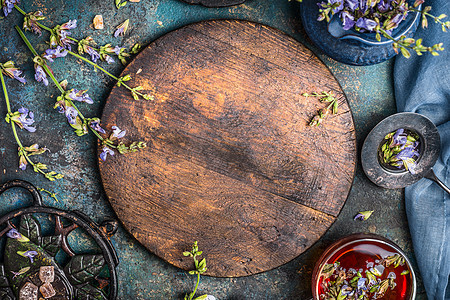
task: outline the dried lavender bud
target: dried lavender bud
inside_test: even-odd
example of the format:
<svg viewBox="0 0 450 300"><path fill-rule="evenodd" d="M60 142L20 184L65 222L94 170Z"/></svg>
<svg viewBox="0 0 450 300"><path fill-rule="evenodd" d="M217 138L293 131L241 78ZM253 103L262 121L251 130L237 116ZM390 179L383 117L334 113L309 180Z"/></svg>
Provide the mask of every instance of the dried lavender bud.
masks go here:
<svg viewBox="0 0 450 300"><path fill-rule="evenodd" d="M396 169L409 171L410 173L415 174L416 162L420 156L420 137L413 131L401 128L386 135L382 143L378 153L379 159L383 166L394 170Z"/></svg>

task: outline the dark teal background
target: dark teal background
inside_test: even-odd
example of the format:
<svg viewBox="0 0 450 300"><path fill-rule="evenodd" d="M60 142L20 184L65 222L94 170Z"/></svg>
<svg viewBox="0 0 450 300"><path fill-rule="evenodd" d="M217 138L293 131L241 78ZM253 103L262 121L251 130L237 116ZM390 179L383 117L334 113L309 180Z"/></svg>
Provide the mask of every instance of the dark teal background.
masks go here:
<svg viewBox="0 0 450 300"><path fill-rule="evenodd" d="M341 64L321 54L309 41L303 32L299 14L300 4L286 0L250 0L239 6L227 8L207 8L189 5L177 0L143 0L139 3L130 3L119 10L115 8L113 0L80 0L76 1L46 0L24 1L19 6L26 11L42 10L47 19L41 23L51 27L74 18L78 20L78 28L71 31L77 40L90 35L100 44L108 43L129 47L138 42L146 45L168 32L184 25L203 20L232 18L254 21L280 29L312 49L332 71L345 91L354 115L359 150L365 137L372 127L383 118L395 112L392 71L394 60L367 67L354 67ZM17 147L10 126L1 119L0 126L0 183L17 178L29 181L38 186L56 192L61 202L43 196L47 205L70 210L80 210L98 222L108 217L116 217L104 194L99 175L96 150L96 139L92 136L77 137L62 115L58 114L53 108L58 91L51 83L48 88L33 79L34 71L31 55L13 27L22 23L22 16L16 11L0 22L0 61L14 60L23 71L28 82L25 86L14 80L7 79L13 112L22 106L32 109L36 116L37 131L33 134L23 131L18 132L25 146L36 142L52 151L38 158L52 169L65 175L64 179L52 183L28 168L25 172L18 169ZM414 260L404 207L402 190L386 190L375 186L364 176L359 163L351 193L338 219L321 240L305 253L289 263L274 270L248 277L238 278L219 278L203 277L199 289L199 295L206 293L214 295L219 299L309 299L311 292L310 284L312 268L323 250L332 242L348 234L358 232L372 232L393 240ZM121 261L117 270L119 278L119 299L178 299L194 287L194 277L170 265L147 251L129 234L121 227L112 240ZM68 79L70 88L89 89L89 93L95 101L94 105L79 104L80 108L86 117L100 116L108 94L114 85L113 81L88 65L71 57L55 60L51 66L58 80ZM9 191L1 197L0 214L25 205L29 198L23 191ZM45 31L41 37L26 33L39 52L45 51L48 35ZM124 37L113 38L114 28L129 17L130 21L129 31ZM371 218L364 222L353 221L353 216L363 210L376 210ZM93 30L91 22L96 13L103 15L105 26L104 30ZM99 63L114 74L119 75L124 67L120 64L110 65ZM0 104L0 116L6 116L6 107L2 93ZM426 299L422 286L419 282L418 299Z"/></svg>

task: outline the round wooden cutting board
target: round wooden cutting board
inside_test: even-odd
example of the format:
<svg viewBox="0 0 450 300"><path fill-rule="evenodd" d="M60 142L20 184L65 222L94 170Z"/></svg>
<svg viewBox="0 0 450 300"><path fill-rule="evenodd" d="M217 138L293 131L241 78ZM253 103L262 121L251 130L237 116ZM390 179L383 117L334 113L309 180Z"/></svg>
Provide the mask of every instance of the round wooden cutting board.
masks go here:
<svg viewBox="0 0 450 300"><path fill-rule="evenodd" d="M100 171L106 193L116 213L128 231L149 250L175 266L185 269L193 269L192 259L183 257L182 252L190 249L195 240L207 261L207 275L225 277L243 276L270 270L295 258L320 238L335 220L348 196L354 176L356 152L354 124L347 101L337 81L323 63L303 45L276 29L246 21L220 20L193 24L174 31L153 42L127 66L122 75L131 74L130 86L144 86L144 91L153 94L156 100L133 100L128 90L115 86L108 99L102 118L103 126L110 129L113 124L127 130L123 142L146 141L149 147L141 151L125 155L117 154L100 163ZM339 100L339 113L328 117L320 127L308 127L309 120L325 105L313 97L305 98L302 93L333 91Z"/></svg>

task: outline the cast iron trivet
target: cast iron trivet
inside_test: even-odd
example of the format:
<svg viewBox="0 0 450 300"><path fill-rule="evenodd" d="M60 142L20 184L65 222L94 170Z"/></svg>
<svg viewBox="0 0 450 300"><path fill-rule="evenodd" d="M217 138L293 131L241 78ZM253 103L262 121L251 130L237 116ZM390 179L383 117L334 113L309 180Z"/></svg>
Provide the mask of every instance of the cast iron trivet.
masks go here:
<svg viewBox="0 0 450 300"><path fill-rule="evenodd" d="M117 291L117 280L115 268L118 264L118 258L109 239L117 229L117 221L105 221L99 225L80 212L76 211L65 211L43 205L39 191L31 184L21 180L8 181L0 187L0 195L5 191L14 187L21 187L27 189L33 197L33 205L10 212L0 218L0 238L3 259L0 263L0 299L33 299L48 298L54 300L65 300L116 299ZM87 244L90 249L85 249Z"/></svg>

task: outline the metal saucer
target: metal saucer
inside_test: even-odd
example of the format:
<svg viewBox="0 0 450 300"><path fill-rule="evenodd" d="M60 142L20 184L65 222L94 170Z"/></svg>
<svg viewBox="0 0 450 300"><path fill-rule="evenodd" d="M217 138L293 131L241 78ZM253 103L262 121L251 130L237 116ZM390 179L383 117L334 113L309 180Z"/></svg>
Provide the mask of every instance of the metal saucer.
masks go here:
<svg viewBox="0 0 450 300"><path fill-rule="evenodd" d="M432 169L438 158L440 153L440 136L438 130L431 120L424 116L416 113L404 112L392 115L384 119L373 128L366 138L362 148L361 161L365 173L370 180L377 185L388 189L402 188L412 184L425 177L434 181L445 190L450 193L450 190L437 178ZM378 158L378 150L385 136L389 133L401 128L406 129L416 132L419 135L422 146L420 158L417 161L416 174L412 174L407 171L397 171L389 170L381 165Z"/></svg>

